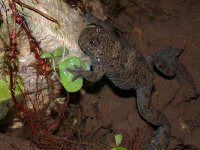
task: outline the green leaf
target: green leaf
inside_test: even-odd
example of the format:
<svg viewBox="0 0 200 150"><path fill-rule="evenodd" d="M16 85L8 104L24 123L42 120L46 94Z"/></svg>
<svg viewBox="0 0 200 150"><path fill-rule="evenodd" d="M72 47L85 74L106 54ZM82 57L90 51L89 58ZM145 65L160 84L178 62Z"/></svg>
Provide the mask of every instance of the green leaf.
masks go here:
<svg viewBox="0 0 200 150"><path fill-rule="evenodd" d="M111 149L109 150L129 150L127 148L121 147L115 147Z"/></svg>
<svg viewBox="0 0 200 150"><path fill-rule="evenodd" d="M6 81L0 80L0 101L1 101L11 98L11 96L8 83L4 82Z"/></svg>
<svg viewBox="0 0 200 150"><path fill-rule="evenodd" d="M42 60L43 59L47 59L52 58L52 53L48 52L43 52L41 55Z"/></svg>
<svg viewBox="0 0 200 150"><path fill-rule="evenodd" d="M116 135L115 136L115 140L116 146L119 146L121 144L122 140L122 135L120 134Z"/></svg>
<svg viewBox="0 0 200 150"><path fill-rule="evenodd" d="M87 67L86 63L81 60L80 58L76 57L71 57L73 58L69 58L65 60L59 64L59 70L60 78L61 82L66 90L66 91L71 92L77 92L82 87L83 83L83 78L79 78L74 81L72 81L72 80L74 76L75 75L71 74L68 70L67 72L67 68L72 69L74 69L74 66L81 67L86 70L87 68Z"/></svg>
<svg viewBox="0 0 200 150"><path fill-rule="evenodd" d="M55 57L59 57L63 56L64 53L64 57L65 56L69 54L69 50L64 47L60 47L56 49L55 48L53 55Z"/></svg>
<svg viewBox="0 0 200 150"><path fill-rule="evenodd" d="M10 99L11 97L11 93L9 87L9 76L6 76L6 80L0 80L0 102L6 100L6 99ZM16 82L18 84L15 84L15 95L17 95L21 94L21 90L23 89L22 82L20 79L17 79Z"/></svg>
<svg viewBox="0 0 200 150"><path fill-rule="evenodd" d="M0 80L0 120L3 119L6 115L8 111L9 111L13 104L11 98L11 93L10 89L9 76L6 76L4 80ZM23 90L23 85L21 80L19 79L18 78L15 82L14 88L15 86L14 92L15 90L15 96L18 97L21 93Z"/></svg>

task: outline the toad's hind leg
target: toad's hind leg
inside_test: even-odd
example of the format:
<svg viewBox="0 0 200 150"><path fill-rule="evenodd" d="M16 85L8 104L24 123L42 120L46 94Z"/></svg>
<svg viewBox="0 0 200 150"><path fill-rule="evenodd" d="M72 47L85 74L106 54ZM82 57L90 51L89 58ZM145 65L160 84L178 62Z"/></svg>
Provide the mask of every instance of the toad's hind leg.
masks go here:
<svg viewBox="0 0 200 150"><path fill-rule="evenodd" d="M136 90L137 96L137 105L140 115L148 122L158 127L156 138L156 140L151 142L152 143L148 146L147 150L166 150L169 143L170 135L170 125L168 122L168 121L164 115L160 112L155 110L150 103L151 97L151 95L152 85L150 85Z"/></svg>

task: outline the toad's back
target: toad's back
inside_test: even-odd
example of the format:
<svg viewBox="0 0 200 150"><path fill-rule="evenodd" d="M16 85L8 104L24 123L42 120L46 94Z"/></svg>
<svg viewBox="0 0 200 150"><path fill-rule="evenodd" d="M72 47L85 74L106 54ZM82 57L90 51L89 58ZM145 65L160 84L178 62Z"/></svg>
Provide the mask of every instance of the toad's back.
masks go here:
<svg viewBox="0 0 200 150"><path fill-rule="evenodd" d="M89 28L84 31L80 36L79 41L80 46L85 53L91 58L93 64L102 65L104 74L118 87L122 89L129 89L133 88L136 89L147 85L152 83L153 78L152 71L150 67L145 60L145 59L139 52L134 49L124 41L122 40L114 33L101 27L97 26L98 27Z"/></svg>

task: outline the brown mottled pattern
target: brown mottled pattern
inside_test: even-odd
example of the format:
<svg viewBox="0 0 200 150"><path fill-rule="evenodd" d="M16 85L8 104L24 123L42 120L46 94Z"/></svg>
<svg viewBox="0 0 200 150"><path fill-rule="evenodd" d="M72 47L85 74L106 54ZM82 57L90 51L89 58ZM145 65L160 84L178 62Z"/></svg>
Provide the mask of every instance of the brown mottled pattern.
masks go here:
<svg viewBox="0 0 200 150"><path fill-rule="evenodd" d="M106 76L118 87L124 89L129 89L133 88L135 89L147 85L153 81L153 77L152 72L141 54L135 50L130 46L124 42L123 42L116 36L111 32L106 32L102 27L98 26L99 27L90 27L84 30L80 36L79 40L79 44L82 49L92 60L93 65L101 65L103 66L102 70Z"/></svg>
<svg viewBox="0 0 200 150"><path fill-rule="evenodd" d="M117 36L114 32L108 29L101 26L92 26L85 29L81 34L79 38L79 44L84 53L89 56L92 62L93 71L85 71L80 68L71 72L76 76L83 76L87 80L94 82L98 80L104 75L108 77L113 83L113 84L122 89L135 89L137 94L137 104L140 115L148 122L159 127L157 133L156 140L155 142L151 142L147 149L152 150L166 150L169 142L170 132L170 126L165 116L158 111L153 108L150 103L152 86L153 86L153 73L152 69L141 54L128 44Z"/></svg>

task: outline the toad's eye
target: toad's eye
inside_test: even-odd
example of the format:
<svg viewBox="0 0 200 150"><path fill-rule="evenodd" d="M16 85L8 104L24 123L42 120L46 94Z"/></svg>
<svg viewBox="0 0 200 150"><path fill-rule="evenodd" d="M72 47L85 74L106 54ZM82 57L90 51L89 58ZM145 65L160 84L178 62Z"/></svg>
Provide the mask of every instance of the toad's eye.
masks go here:
<svg viewBox="0 0 200 150"><path fill-rule="evenodd" d="M99 38L91 38L89 41L89 45L92 47L97 47L100 43L98 39Z"/></svg>

